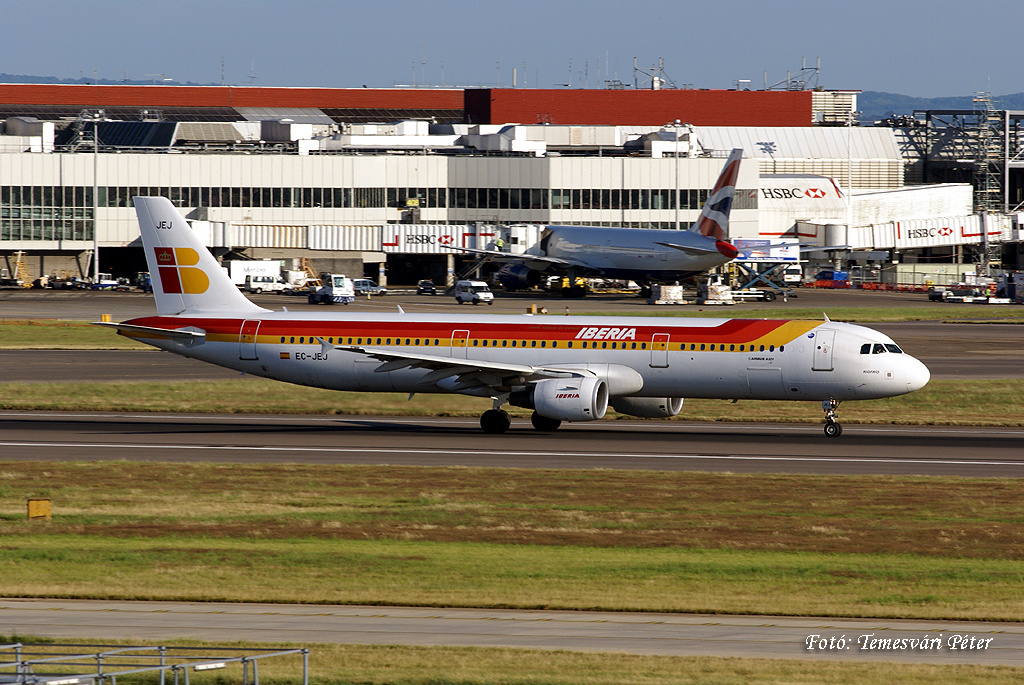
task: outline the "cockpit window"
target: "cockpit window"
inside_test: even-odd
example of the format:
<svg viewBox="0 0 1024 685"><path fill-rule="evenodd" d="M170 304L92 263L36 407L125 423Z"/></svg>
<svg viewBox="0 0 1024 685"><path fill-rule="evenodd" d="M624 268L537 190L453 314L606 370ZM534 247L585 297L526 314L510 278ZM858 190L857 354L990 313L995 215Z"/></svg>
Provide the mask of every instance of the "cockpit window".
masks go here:
<svg viewBox="0 0 1024 685"><path fill-rule="evenodd" d="M870 343L866 343L861 346L860 350L860 354L870 354L871 352L871 345Z"/></svg>
<svg viewBox="0 0 1024 685"><path fill-rule="evenodd" d="M872 350L872 354L878 354L885 353L886 351L885 345L879 343L875 343Z"/></svg>
<svg viewBox="0 0 1024 685"><path fill-rule="evenodd" d="M898 354L902 354L904 352L895 344L886 344L885 347L889 352Z"/></svg>

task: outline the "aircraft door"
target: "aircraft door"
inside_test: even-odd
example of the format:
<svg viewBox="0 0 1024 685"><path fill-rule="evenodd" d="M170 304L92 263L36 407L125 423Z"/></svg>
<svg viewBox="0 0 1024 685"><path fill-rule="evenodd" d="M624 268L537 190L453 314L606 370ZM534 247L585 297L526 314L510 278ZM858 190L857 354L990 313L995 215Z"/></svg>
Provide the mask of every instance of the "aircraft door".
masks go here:
<svg viewBox="0 0 1024 685"><path fill-rule="evenodd" d="M451 349L451 357L466 359L468 352L468 344L469 330L457 330L452 332Z"/></svg>
<svg viewBox="0 0 1024 685"><path fill-rule="evenodd" d="M833 351L835 335L835 330L819 330L815 334L815 347L813 357L812 371L833 371Z"/></svg>
<svg viewBox="0 0 1024 685"><path fill-rule="evenodd" d="M650 366L653 368L665 368L669 366L668 357L668 352L669 334L654 334L652 339L651 348L651 361Z"/></svg>
<svg viewBox="0 0 1024 685"><path fill-rule="evenodd" d="M258 360L256 349L257 332L260 324L260 320L245 320L240 330L239 345L239 358L242 360Z"/></svg>

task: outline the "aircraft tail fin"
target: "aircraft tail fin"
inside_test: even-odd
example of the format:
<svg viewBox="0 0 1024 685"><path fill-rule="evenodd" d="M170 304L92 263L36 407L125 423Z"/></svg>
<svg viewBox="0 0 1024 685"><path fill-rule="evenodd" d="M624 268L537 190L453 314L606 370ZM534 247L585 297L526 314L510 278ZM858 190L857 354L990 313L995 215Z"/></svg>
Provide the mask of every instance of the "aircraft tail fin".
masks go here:
<svg viewBox="0 0 1024 685"><path fill-rule="evenodd" d="M248 300L233 283L213 256L193 231L181 214L166 197L134 197L141 235L159 315L172 315L184 312L256 312L267 311Z"/></svg>
<svg viewBox="0 0 1024 685"><path fill-rule="evenodd" d="M735 194L735 190L742 153L741 147L732 150L710 195L703 207L700 217L692 226L690 230L715 239L717 241L727 241L728 221Z"/></svg>

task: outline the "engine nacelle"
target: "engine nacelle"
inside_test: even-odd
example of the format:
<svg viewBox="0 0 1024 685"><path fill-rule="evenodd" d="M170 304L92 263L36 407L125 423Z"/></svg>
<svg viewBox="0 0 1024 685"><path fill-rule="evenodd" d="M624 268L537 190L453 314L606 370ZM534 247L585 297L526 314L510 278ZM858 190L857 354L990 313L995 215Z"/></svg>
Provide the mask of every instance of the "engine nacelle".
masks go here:
<svg viewBox="0 0 1024 685"><path fill-rule="evenodd" d="M507 290L515 290L537 286L541 283L542 273L539 271L528 267L523 264L505 264L498 272L497 277L502 286Z"/></svg>
<svg viewBox="0 0 1024 685"><path fill-rule="evenodd" d="M615 397L609 402L616 412L643 418L669 418L678 414L681 410L684 399L680 398Z"/></svg>
<svg viewBox="0 0 1024 685"><path fill-rule="evenodd" d="M607 384L601 378L585 377L572 377L574 378L542 380L533 385L532 394L529 398L514 398L524 403L512 402L518 406L529 404L539 414L547 418L571 422L591 421L603 418L608 406L608 395Z"/></svg>

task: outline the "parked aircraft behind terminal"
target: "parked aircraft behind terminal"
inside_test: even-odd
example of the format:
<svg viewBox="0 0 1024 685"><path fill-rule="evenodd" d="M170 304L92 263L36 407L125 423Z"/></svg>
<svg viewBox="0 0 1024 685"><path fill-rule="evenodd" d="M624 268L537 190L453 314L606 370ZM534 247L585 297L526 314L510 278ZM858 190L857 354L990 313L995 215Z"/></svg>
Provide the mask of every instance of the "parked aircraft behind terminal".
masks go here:
<svg viewBox="0 0 1024 685"><path fill-rule="evenodd" d="M455 249L480 255L505 265L498 271L498 279L507 290L515 290L539 285L547 274L569 274L572 283L575 276L595 275L608 278L633 280L642 283L678 281L701 274L735 258L738 250L727 240L728 225L742 153L742 149L733 149L698 219L688 230L633 229L612 227L551 225L544 228L539 243L525 254L511 254L498 251L451 247Z"/></svg>
<svg viewBox="0 0 1024 685"><path fill-rule="evenodd" d="M158 314L118 323L98 323L116 328L120 334L175 353L256 375L301 385L351 391L455 394L492 398L492 406L479 420L485 433L502 433L511 426L504 404L533 409L532 423L539 431L555 430L561 423L600 420L608 408L638 417L669 417L680 413L684 398L800 400L821 402L826 415L825 434L835 437L842 432L834 411L841 401L887 397L913 392L928 383L929 371L920 361L906 354L887 336L864 327L836 322L648 317L541 317L522 315L297 312L265 310L248 300L229 279L171 202L163 197L135 197L135 202Z"/></svg>

